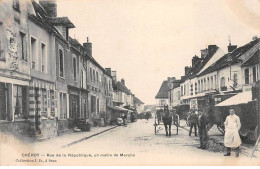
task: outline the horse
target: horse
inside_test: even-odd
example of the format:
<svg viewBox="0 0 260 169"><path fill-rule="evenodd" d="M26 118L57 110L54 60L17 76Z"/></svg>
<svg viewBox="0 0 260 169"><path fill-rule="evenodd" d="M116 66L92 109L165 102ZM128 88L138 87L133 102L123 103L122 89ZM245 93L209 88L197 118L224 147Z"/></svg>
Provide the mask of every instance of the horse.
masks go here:
<svg viewBox="0 0 260 169"><path fill-rule="evenodd" d="M171 136L171 128L172 120L172 116L169 110L168 105L163 107L165 108L164 109L162 115L162 120L165 127L166 135L167 136ZM168 131L169 128L169 133Z"/></svg>

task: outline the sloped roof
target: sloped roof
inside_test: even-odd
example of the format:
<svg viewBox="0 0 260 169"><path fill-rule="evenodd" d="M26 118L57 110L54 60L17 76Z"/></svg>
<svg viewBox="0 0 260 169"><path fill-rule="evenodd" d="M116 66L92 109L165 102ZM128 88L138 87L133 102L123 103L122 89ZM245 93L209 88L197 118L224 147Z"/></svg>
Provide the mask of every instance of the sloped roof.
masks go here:
<svg viewBox="0 0 260 169"><path fill-rule="evenodd" d="M211 45L211 49L205 57L205 58L197 62L191 69L185 77L184 79L186 80L186 79L195 77L199 72L208 62L213 56L219 48L219 47L215 45Z"/></svg>
<svg viewBox="0 0 260 169"><path fill-rule="evenodd" d="M131 95L132 94L130 90L124 85L119 81L114 85L116 85L116 89L124 92L129 95Z"/></svg>
<svg viewBox="0 0 260 169"><path fill-rule="evenodd" d="M200 76L213 72L220 69L236 63L239 63L239 57L241 56L249 50L255 45L259 42L259 39L252 41L243 46L240 47L236 49L230 53L226 54L223 56L213 64L206 69L198 75Z"/></svg>
<svg viewBox="0 0 260 169"><path fill-rule="evenodd" d="M134 102L138 104L144 104L141 100L136 97L134 97Z"/></svg>
<svg viewBox="0 0 260 169"><path fill-rule="evenodd" d="M34 0L32 0L32 5L36 13L38 13L43 17L47 17L48 15L48 14L44 8L38 3Z"/></svg>
<svg viewBox="0 0 260 169"><path fill-rule="evenodd" d="M168 97L168 92L170 89L169 85L168 87L168 82L167 81L163 81L163 82L156 96L154 97L160 99L160 98L165 99L169 98Z"/></svg>
<svg viewBox="0 0 260 169"><path fill-rule="evenodd" d="M69 36L69 41L72 45L81 46L81 45L77 40L70 37Z"/></svg>
<svg viewBox="0 0 260 169"><path fill-rule="evenodd" d="M183 81L181 78L180 80L176 80L171 83L173 83L173 87L170 89L176 89L174 88L180 87L180 85Z"/></svg>
<svg viewBox="0 0 260 169"><path fill-rule="evenodd" d="M256 65L254 64L259 64L260 55L260 51L258 49L248 60L243 63L242 62L242 67L251 66Z"/></svg>
<svg viewBox="0 0 260 169"><path fill-rule="evenodd" d="M50 23L54 25L63 25L69 28L75 28L74 24L70 21L68 17L46 17L48 18Z"/></svg>

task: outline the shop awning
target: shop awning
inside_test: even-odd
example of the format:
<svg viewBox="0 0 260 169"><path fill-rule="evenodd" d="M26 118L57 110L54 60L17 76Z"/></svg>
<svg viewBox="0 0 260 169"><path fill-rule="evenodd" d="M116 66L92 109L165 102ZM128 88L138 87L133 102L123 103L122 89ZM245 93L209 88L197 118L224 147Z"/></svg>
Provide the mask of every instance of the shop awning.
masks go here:
<svg viewBox="0 0 260 169"><path fill-rule="evenodd" d="M236 95L214 106L219 106L217 107L224 106L229 106L242 104L246 104L251 101L252 101L252 92L250 91L246 91L248 92L243 92L239 93Z"/></svg>

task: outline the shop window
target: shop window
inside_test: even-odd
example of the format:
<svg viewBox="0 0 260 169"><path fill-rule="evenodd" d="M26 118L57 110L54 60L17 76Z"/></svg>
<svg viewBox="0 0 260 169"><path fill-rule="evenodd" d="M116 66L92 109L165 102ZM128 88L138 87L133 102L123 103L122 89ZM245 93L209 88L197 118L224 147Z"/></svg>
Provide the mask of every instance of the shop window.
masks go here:
<svg viewBox="0 0 260 169"><path fill-rule="evenodd" d="M55 117L55 113L56 103L56 99L54 90L50 90L50 104L49 105L51 106L49 106L51 110L50 112L50 116L53 117Z"/></svg>
<svg viewBox="0 0 260 169"><path fill-rule="evenodd" d="M8 91L5 83L0 83L0 120L7 120L7 105L8 103L7 98L8 100L7 91Z"/></svg>
<svg viewBox="0 0 260 169"><path fill-rule="evenodd" d="M249 69L248 68L244 70L244 72L245 84L249 84Z"/></svg>
<svg viewBox="0 0 260 169"><path fill-rule="evenodd" d="M26 101L27 93L26 88L22 86L17 85L13 85L13 105L14 115L15 119L26 119L28 115L28 111L26 107L27 105L27 99Z"/></svg>

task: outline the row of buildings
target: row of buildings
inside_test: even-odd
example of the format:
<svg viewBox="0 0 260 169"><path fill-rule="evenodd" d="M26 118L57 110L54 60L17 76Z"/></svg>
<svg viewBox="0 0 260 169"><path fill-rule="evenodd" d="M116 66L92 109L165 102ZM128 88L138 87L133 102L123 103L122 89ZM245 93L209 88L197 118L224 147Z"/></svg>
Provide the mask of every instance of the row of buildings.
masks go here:
<svg viewBox="0 0 260 169"><path fill-rule="evenodd" d="M47 138L77 126L77 120L91 121L94 124L102 119L109 125L115 111L130 113L127 111L137 111L142 112L144 103L136 97L125 85L125 80L117 81L116 75L116 71L112 71L111 68L104 68L96 61L92 55L92 43L88 40L82 45L75 39L71 38L69 34L69 30L75 27L68 17L57 17L57 4L55 0L41 0L37 2L33 0L5 0L0 2L0 113L0 127L3 132L10 132L42 138Z"/></svg>
<svg viewBox="0 0 260 169"><path fill-rule="evenodd" d="M231 105L236 106L236 111L241 114L241 117L248 116L253 120L249 123L254 123L253 129L255 129L257 110L252 110L248 107L238 106L239 105L247 105L253 101L252 90L256 85L260 78L260 68L259 64L260 56L260 38L254 37L252 41L240 47L238 47L229 43L228 48L228 53L226 53L216 45L209 45L206 49L202 49L200 57L195 55L192 59L192 66L185 66L185 75L178 79L174 77L168 77L168 79L163 82L155 98L157 103L156 109L163 109L163 106L167 104L170 108L184 111L191 108L200 109L208 113L211 118L213 123L217 124L224 120L223 114L219 115L227 110L222 109ZM250 111L256 113L253 115L249 115Z"/></svg>

